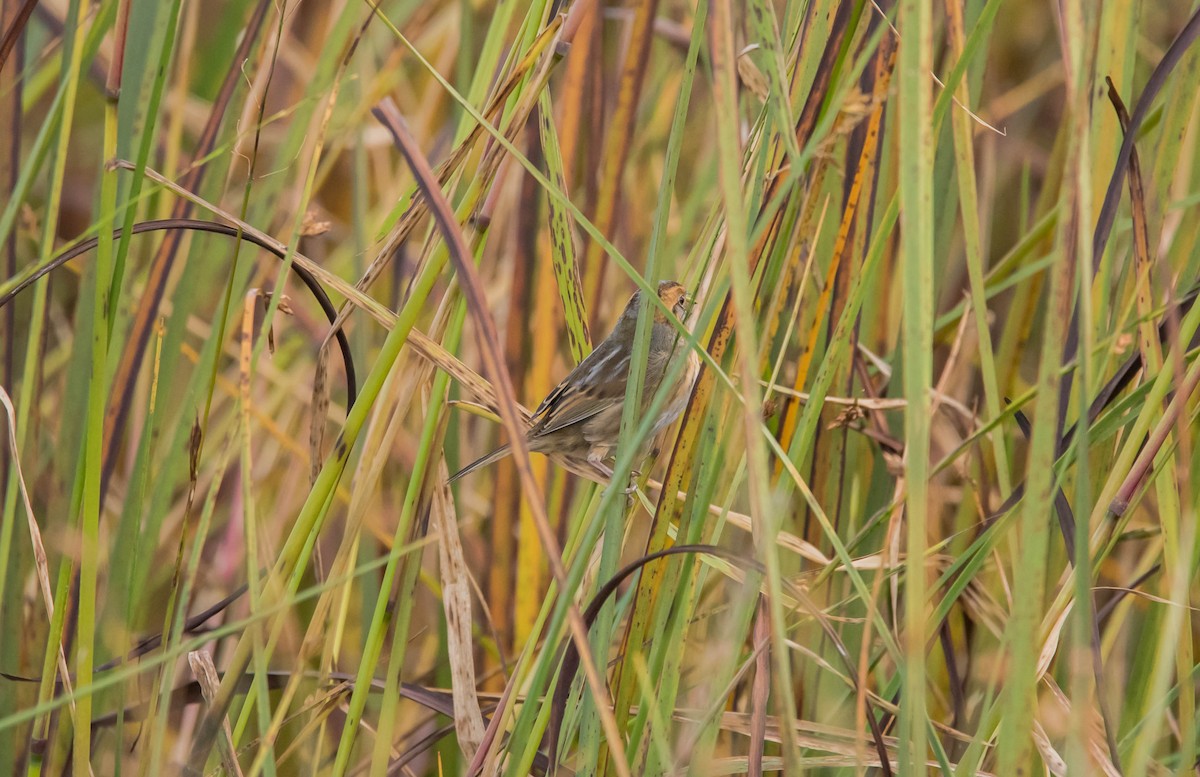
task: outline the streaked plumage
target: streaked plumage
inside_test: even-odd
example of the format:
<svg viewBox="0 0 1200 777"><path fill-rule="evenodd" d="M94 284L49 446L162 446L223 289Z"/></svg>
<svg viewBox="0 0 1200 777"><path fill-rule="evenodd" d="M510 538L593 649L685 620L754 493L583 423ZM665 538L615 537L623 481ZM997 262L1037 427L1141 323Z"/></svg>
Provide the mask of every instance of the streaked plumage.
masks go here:
<svg viewBox="0 0 1200 777"><path fill-rule="evenodd" d="M612 471L606 462L615 452L636 329L640 295L639 291L633 294L611 333L552 390L533 413L527 439L530 449L547 455L571 471L594 480L612 476ZM699 357L688 347L661 311L653 308L654 320L651 330L641 408L645 413L669 369L673 359L686 358L687 364L656 421L649 439L653 439L683 411L699 368ZM662 281L658 287L659 300L682 321L688 304L686 289L676 281ZM450 478L451 482L509 454L510 446L506 445L462 468Z"/></svg>

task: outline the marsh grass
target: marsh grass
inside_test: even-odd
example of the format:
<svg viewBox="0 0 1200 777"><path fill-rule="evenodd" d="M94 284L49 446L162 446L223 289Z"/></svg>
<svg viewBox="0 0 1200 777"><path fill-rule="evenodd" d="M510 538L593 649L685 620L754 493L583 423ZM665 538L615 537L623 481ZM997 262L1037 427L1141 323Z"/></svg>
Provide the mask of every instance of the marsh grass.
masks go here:
<svg viewBox="0 0 1200 777"><path fill-rule="evenodd" d="M1191 3L869 0L600 4L160 2L5 3L0 11L1 370L6 430L0 458L0 772L16 774L740 774L1190 774L1196 761L1197 400L1200 257L1197 11ZM680 336L705 364L686 411L648 462L636 458L651 422L638 416L640 382L630 382L611 488L575 478L525 451L447 487L447 474L522 429L531 407L606 333L632 290L678 278L699 300ZM647 314L633 347L648 347Z"/></svg>

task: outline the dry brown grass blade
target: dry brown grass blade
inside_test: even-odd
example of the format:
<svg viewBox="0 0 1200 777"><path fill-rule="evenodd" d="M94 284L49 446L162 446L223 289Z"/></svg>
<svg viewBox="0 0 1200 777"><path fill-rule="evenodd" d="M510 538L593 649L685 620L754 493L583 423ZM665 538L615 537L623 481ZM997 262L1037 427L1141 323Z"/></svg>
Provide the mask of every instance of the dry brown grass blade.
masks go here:
<svg viewBox="0 0 1200 777"><path fill-rule="evenodd" d="M471 592L469 577L458 528L453 498L447 483L449 473L443 456L437 458L437 484L433 490L431 505L432 529L438 538L439 566L442 585L442 599L447 627L447 647L454 701L454 719L458 746L468 759L472 758L482 742L485 730L476 689Z"/></svg>
<svg viewBox="0 0 1200 777"><path fill-rule="evenodd" d="M35 564L36 577L39 590L42 596L48 619L53 617L54 607L54 598L50 587L47 555L40 530L28 491L21 462L16 433L16 413L10 397L4 386L0 386L0 402L4 407L7 417L9 452L14 469L16 480L26 514Z"/></svg>
<svg viewBox="0 0 1200 777"><path fill-rule="evenodd" d="M1121 777L1122 773L1112 761L1105 738L1105 721L1097 709L1086 710L1087 748L1093 764L1097 765L1106 777ZM1041 683L1049 690L1049 698L1060 707L1058 711L1051 709L1048 701L1046 710L1040 717L1057 720L1060 714L1063 720L1071 714L1071 701L1050 675L1042 677Z"/></svg>
<svg viewBox="0 0 1200 777"><path fill-rule="evenodd" d="M16 480L26 514L35 565L35 574L46 611L48 623L54 617L54 597L50 587L47 555L38 523L34 512L21 465L16 433L16 414L10 397L4 387L0 385L0 402L3 406L7 417L9 461L13 467ZM62 687L70 699L71 710L75 709L70 672L63 647L61 644L58 650L58 670L60 674Z"/></svg>
<svg viewBox="0 0 1200 777"><path fill-rule="evenodd" d="M754 674L751 691L750 745L748 762L750 774L761 774L763 770L763 761L767 724L767 708L770 691L770 614L760 597L754 622L753 635L754 648L756 652Z"/></svg>
<svg viewBox="0 0 1200 777"><path fill-rule="evenodd" d="M499 412L499 400L491 382L471 369L437 342L415 328L410 333L409 340L416 352L439 368L446 372L468 393L479 403L498 416ZM531 414L529 410L518 403L516 408L524 423L528 424Z"/></svg>
<svg viewBox="0 0 1200 777"><path fill-rule="evenodd" d="M1138 340L1144 367L1149 372L1157 372L1162 366L1162 352L1153 317L1154 304L1152 298L1153 262L1151 255L1146 203L1140 159L1135 144L1130 150L1128 183L1133 230L1133 237L1135 298L1140 321L1138 325ZM1111 78L1106 76L1107 92L1123 132L1128 133L1130 128L1130 116Z"/></svg>
<svg viewBox="0 0 1200 777"><path fill-rule="evenodd" d="M1200 385L1200 358L1192 365L1178 386L1178 390L1150 435L1144 447L1138 455L1128 474L1109 505L1110 512L1118 516L1124 514L1132 500L1153 466L1154 460L1181 419L1186 417L1184 412L1192 396Z"/></svg>
<svg viewBox="0 0 1200 777"><path fill-rule="evenodd" d="M373 109L374 115L388 128L422 188L432 213L445 240L470 314L474 320L482 358L498 394L500 415L508 433L514 461L551 569L561 589L566 587L566 575L557 540L550 526L530 463L524 423L517 408L512 380L503 361L502 350L483 292L483 288L460 228L444 195L438 187L433 172L407 128L397 106L388 98ZM628 776L621 736L614 719L606 688L592 658L585 627L577 607L572 602L568 607L568 621L573 641L579 651L590 691L594 696L609 746L613 750L618 774Z"/></svg>
<svg viewBox="0 0 1200 777"><path fill-rule="evenodd" d="M203 651L193 651L188 653L188 661L205 701L211 703L220 684L218 676L210 654ZM232 735L232 729L227 716L222 716L221 735L218 741L221 760L227 774L240 777L243 773L238 762Z"/></svg>

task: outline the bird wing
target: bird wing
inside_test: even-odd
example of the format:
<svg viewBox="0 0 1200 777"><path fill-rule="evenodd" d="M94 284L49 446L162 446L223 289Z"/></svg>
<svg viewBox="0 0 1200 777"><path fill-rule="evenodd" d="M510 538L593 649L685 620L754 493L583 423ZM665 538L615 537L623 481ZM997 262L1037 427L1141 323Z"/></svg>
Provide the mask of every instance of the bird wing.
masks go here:
<svg viewBox="0 0 1200 777"><path fill-rule="evenodd" d="M629 368L629 354L614 343L607 339L573 369L571 373L556 386L534 412L530 438L545 435L589 419L618 402L623 401Z"/></svg>

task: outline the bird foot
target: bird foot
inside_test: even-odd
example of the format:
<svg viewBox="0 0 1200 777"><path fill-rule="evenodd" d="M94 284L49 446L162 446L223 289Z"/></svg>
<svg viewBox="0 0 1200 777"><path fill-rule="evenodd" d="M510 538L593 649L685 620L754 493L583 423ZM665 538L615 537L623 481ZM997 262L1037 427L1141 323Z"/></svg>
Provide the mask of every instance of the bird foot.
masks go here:
<svg viewBox="0 0 1200 777"><path fill-rule="evenodd" d="M615 472L602 459L592 456L588 456L588 463L598 472L611 481L614 480ZM631 473L628 485L621 491L627 496L632 496L637 490L636 480L640 478L642 474L640 470L634 469Z"/></svg>
<svg viewBox="0 0 1200 777"><path fill-rule="evenodd" d="M589 458L588 463L601 474L607 478L612 479L614 475L614 471L602 461L597 459Z"/></svg>

